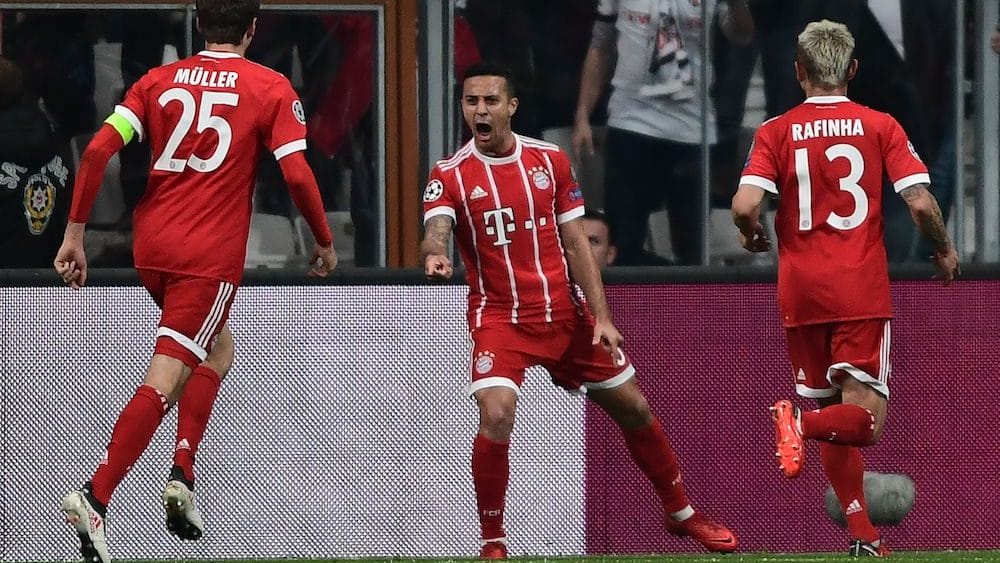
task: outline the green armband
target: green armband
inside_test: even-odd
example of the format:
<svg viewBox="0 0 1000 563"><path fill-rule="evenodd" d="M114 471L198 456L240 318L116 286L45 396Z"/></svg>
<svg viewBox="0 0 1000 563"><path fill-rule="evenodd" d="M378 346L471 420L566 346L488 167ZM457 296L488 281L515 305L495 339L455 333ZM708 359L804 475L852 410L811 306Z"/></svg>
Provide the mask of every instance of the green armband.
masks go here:
<svg viewBox="0 0 1000 563"><path fill-rule="evenodd" d="M126 118L116 113L112 113L104 122L110 125L119 133L123 140L124 144L128 144L135 135L135 131L133 127Z"/></svg>

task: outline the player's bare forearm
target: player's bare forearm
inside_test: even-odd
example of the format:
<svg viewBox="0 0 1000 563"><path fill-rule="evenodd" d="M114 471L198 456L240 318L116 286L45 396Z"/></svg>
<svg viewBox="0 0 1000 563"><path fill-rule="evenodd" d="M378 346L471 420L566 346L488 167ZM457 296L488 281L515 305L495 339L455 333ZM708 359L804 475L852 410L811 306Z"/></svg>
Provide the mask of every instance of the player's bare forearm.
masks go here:
<svg viewBox="0 0 1000 563"><path fill-rule="evenodd" d="M591 311L598 320L610 319L610 312L605 295L599 267L595 258L588 239L579 220L575 220L576 225L568 228L566 224L562 230L564 250L571 277L581 288L587 300L587 304Z"/></svg>
<svg viewBox="0 0 1000 563"><path fill-rule="evenodd" d="M64 239L78 240L82 240L84 235L85 227L85 223L80 222L68 221L64 234Z"/></svg>
<svg viewBox="0 0 1000 563"><path fill-rule="evenodd" d="M597 103L607 79L610 56L603 48L591 47L586 55L582 70L580 91L575 118L577 123L587 123Z"/></svg>
<svg viewBox="0 0 1000 563"><path fill-rule="evenodd" d="M755 216L748 214L743 214L734 212L733 219L735 225L741 233L747 236L751 236L754 231L754 227L759 220L759 213Z"/></svg>
<svg viewBox="0 0 1000 563"><path fill-rule="evenodd" d="M755 231L756 226L760 221L761 206L763 198L763 191L752 187L747 187L741 186L733 197L732 206L732 214L734 223L742 234L746 236L752 236Z"/></svg>
<svg viewBox="0 0 1000 563"><path fill-rule="evenodd" d="M914 221L923 233L934 245L935 251L939 253L946 253L952 248L943 216L937 200L927 188L927 184L918 184L904 189L900 193L909 207Z"/></svg>
<svg viewBox="0 0 1000 563"><path fill-rule="evenodd" d="M451 217L443 215L439 215L429 219L425 224L424 233L424 237L421 243L420 251L421 255L421 263L425 262L427 257L433 255L447 255L453 226Z"/></svg>

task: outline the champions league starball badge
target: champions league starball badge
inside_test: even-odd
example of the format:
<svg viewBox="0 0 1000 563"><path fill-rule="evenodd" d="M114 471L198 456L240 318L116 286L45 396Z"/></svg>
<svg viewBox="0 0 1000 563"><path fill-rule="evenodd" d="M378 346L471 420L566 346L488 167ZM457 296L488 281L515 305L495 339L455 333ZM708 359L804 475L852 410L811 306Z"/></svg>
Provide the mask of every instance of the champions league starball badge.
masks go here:
<svg viewBox="0 0 1000 563"><path fill-rule="evenodd" d="M444 187L441 181L437 179L433 179L428 184L425 189L423 196L423 201L429 203L437 200L443 195Z"/></svg>

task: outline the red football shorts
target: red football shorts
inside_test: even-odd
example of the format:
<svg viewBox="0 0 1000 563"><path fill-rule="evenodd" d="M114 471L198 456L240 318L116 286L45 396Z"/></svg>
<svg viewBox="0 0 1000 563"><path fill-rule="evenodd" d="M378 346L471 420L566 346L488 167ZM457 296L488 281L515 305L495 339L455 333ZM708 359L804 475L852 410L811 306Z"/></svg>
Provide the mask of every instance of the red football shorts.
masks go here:
<svg viewBox="0 0 1000 563"><path fill-rule="evenodd" d="M215 340L228 318L236 287L231 283L213 279L146 269L138 269L140 280L162 311L156 339L155 353L172 357L180 360L193 369L207 357Z"/></svg>
<svg viewBox="0 0 1000 563"><path fill-rule="evenodd" d="M802 326L786 329L787 343L798 395L810 398L824 398L836 395L843 377L850 376L870 386L885 397L889 397L888 379L891 373L890 350L891 331L889 319L869 319L863 320Z"/></svg>
<svg viewBox="0 0 1000 563"><path fill-rule="evenodd" d="M471 382L469 389L470 394L487 387L504 386L519 392L527 367L540 365L549 372L554 383L571 391L585 391L589 389L609 389L622 384L634 375L634 368L622 352L616 362L601 344L592 345L594 325L590 318L577 317L569 320L548 323L500 324L483 326L472 331Z"/></svg>

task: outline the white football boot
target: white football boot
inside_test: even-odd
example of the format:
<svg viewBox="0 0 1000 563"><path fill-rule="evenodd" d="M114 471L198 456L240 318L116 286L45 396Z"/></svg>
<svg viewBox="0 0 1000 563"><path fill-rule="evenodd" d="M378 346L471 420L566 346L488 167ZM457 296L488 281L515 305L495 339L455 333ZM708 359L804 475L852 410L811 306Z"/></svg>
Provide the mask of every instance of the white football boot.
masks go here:
<svg viewBox="0 0 1000 563"><path fill-rule="evenodd" d="M80 543L80 551L85 563L111 563L111 560L106 539L104 518L97 511L83 491L73 491L64 496L62 500L62 509L67 523L71 524L78 536Z"/></svg>
<svg viewBox="0 0 1000 563"><path fill-rule="evenodd" d="M204 522L196 505L193 491L183 482L176 480L169 480L162 495L163 502L166 513L166 525L169 532L183 540L197 540L202 537L205 527Z"/></svg>

